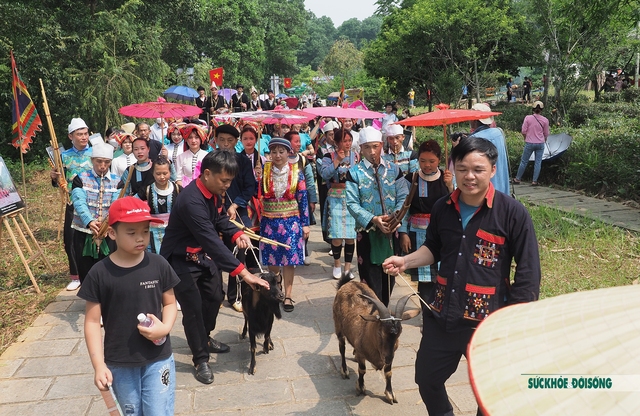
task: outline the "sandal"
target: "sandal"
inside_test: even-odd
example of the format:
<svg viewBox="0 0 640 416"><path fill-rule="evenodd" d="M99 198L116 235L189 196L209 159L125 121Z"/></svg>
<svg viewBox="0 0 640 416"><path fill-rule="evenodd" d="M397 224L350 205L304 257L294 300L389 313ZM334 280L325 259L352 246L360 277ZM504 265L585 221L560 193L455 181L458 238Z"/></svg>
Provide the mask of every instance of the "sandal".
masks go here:
<svg viewBox="0 0 640 416"><path fill-rule="evenodd" d="M540 186L540 185L539 183L534 181L534 182L531 183L531 186Z"/></svg>
<svg viewBox="0 0 640 416"><path fill-rule="evenodd" d="M521 184L521 181L515 178L512 179L512 184L517 185Z"/></svg>
<svg viewBox="0 0 640 416"><path fill-rule="evenodd" d="M296 303L290 298L288 297L284 299L284 303L285 302L288 300L292 303L291 304L287 304L283 303L283 308L285 312L291 312L294 310L294 306L293 303Z"/></svg>

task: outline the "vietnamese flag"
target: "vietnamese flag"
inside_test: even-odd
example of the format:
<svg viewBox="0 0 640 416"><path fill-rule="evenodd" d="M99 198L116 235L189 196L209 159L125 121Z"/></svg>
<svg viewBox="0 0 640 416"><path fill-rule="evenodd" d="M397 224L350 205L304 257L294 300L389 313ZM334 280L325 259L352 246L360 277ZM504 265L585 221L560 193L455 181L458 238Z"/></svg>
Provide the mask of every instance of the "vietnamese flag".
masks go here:
<svg viewBox="0 0 640 416"><path fill-rule="evenodd" d="M211 82L215 82L216 86L220 89L223 84L223 81L224 71L223 67L218 67L220 68L215 68L209 71L210 78Z"/></svg>
<svg viewBox="0 0 640 416"><path fill-rule="evenodd" d="M286 89L291 88L292 84L292 78L284 78L284 86Z"/></svg>

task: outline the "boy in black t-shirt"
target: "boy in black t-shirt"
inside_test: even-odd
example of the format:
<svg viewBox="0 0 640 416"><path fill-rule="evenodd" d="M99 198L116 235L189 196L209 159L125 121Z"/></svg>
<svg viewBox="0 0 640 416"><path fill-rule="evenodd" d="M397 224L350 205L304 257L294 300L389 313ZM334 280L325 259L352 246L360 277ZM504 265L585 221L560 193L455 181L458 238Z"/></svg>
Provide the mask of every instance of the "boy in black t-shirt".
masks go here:
<svg viewBox="0 0 640 416"><path fill-rule="evenodd" d="M149 243L149 223L161 221L152 217L146 204L135 197L125 197L114 202L109 210L109 237L117 242L117 250L93 267L88 274L78 296L86 300L85 339L95 374L94 383L101 390L107 390L111 383L125 414L173 415L174 409L176 375L170 340L168 335L176 319L177 311L173 287L179 283L178 277L163 257L145 251ZM144 312L154 323L150 328L138 324L137 316ZM103 317L105 335L103 349L100 324ZM159 346L153 343L163 337L167 340Z"/></svg>

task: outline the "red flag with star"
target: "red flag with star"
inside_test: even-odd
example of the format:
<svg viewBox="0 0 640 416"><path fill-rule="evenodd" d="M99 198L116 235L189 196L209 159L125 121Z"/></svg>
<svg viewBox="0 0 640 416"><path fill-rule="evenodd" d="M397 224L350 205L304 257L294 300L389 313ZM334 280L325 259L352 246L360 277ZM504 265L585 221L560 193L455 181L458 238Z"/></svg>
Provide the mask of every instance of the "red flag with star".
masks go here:
<svg viewBox="0 0 640 416"><path fill-rule="evenodd" d="M12 111L12 142L13 146L20 149L22 153L26 153L29 149L30 144L37 131L41 131L42 123L35 106L27 90L26 86L19 76L12 50L10 54L12 69L12 90L13 94Z"/></svg>
<svg viewBox="0 0 640 416"><path fill-rule="evenodd" d="M220 88L222 87L223 83L224 70L223 67L219 67L211 70L209 72L211 82L215 82L217 87Z"/></svg>
<svg viewBox="0 0 640 416"><path fill-rule="evenodd" d="M286 89L291 88L292 84L292 78L284 78L284 86Z"/></svg>

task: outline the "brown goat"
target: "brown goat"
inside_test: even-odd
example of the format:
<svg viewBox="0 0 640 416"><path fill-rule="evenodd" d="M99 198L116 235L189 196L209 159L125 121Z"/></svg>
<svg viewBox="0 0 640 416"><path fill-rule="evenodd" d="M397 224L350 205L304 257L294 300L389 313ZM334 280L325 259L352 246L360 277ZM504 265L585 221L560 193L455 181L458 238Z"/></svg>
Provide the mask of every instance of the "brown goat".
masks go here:
<svg viewBox="0 0 640 416"><path fill-rule="evenodd" d="M403 312L410 295L403 296L397 303L394 317L387 308L380 302L373 291L364 283L352 281L343 277L338 284L338 291L334 300L333 312L335 331L338 338L341 357L341 373L343 378L349 378L349 371L346 365L345 354L345 338L354 348L355 359L358 364L358 371L359 377L356 383L357 394L364 394L365 390L364 381L364 376L366 372L366 361L370 362L376 370L384 370L386 382L385 397L390 404L397 403L396 397L392 390L391 379L392 372L391 367L399 342L399 337L402 331L401 321L413 318L419 314L419 309Z"/></svg>

